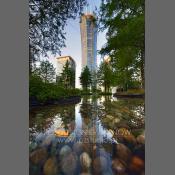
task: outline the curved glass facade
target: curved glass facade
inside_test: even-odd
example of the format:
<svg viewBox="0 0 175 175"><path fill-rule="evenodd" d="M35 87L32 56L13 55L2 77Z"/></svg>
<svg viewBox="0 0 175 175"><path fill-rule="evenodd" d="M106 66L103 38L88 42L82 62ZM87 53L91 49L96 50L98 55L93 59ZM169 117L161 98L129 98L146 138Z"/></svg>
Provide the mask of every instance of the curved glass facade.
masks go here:
<svg viewBox="0 0 175 175"><path fill-rule="evenodd" d="M86 66L90 69L91 72L96 70L97 62L97 26L96 24L94 15L90 14L85 14L81 16L80 26L81 32L81 37L82 55L82 68Z"/></svg>

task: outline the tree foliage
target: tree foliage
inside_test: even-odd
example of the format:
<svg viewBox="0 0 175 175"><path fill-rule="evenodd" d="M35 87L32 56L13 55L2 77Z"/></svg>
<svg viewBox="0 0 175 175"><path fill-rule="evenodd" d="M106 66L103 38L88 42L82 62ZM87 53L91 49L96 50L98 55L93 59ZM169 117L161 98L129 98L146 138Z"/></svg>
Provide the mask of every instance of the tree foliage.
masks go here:
<svg viewBox="0 0 175 175"><path fill-rule="evenodd" d="M48 61L47 60L45 61L41 61L40 65L39 67L34 69L34 74L39 76L42 80L43 81L46 83L47 82L52 82L55 78L55 69L53 65Z"/></svg>
<svg viewBox="0 0 175 175"><path fill-rule="evenodd" d="M79 76L80 80L80 84L82 85L83 89L87 91L90 86L91 86L92 82L92 78L91 73L88 67L86 66L82 71L80 77Z"/></svg>
<svg viewBox="0 0 175 175"><path fill-rule="evenodd" d="M67 20L70 19L75 19L78 13L81 13L82 10L84 5L86 4L86 0L29 0L29 50L30 66L35 57L41 55L47 55L47 52L51 52L52 54L56 54L61 52L61 48L65 46L65 34L64 29L66 25Z"/></svg>
<svg viewBox="0 0 175 175"><path fill-rule="evenodd" d="M137 73L139 68L142 80L142 84L144 87L144 71L145 55L144 57L145 51L145 16L144 18L145 0L103 0L100 9L101 17L100 21L102 25L101 29L108 29L106 37L107 39L107 44L101 49L100 53L105 55L106 54L110 55L112 61L116 63L114 67L117 71L117 72L126 70L126 74L131 67L134 71L132 76Z"/></svg>
<svg viewBox="0 0 175 175"><path fill-rule="evenodd" d="M98 83L100 85L104 87L104 89L105 93L109 92L111 87L114 83L114 80L112 67L110 63L111 62L104 61L100 64L97 75Z"/></svg>
<svg viewBox="0 0 175 175"><path fill-rule="evenodd" d="M31 76L30 74L29 85L29 96L31 99L33 98L40 102L45 102L49 100L58 100L62 98L66 98L68 97L80 95L80 90L78 89L66 89L58 84L57 84L53 82L43 82L41 78L37 75L36 74L32 74Z"/></svg>
<svg viewBox="0 0 175 175"><path fill-rule="evenodd" d="M58 82L57 80L57 82L64 86L66 89L69 88L75 88L75 70L71 67L69 62L67 61L63 68L63 70L60 77L57 77Z"/></svg>

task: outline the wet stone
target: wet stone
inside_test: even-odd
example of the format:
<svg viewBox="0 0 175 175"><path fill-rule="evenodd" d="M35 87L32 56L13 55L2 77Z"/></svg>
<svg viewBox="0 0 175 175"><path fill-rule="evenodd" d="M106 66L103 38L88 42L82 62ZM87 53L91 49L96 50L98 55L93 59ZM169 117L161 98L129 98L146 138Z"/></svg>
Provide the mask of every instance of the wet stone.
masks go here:
<svg viewBox="0 0 175 175"><path fill-rule="evenodd" d="M67 175L73 175L75 172L77 165L77 156L73 153L71 153L65 157L61 160L61 168L63 173Z"/></svg>
<svg viewBox="0 0 175 175"><path fill-rule="evenodd" d="M45 147L49 147L52 143L53 138L54 140L54 135L50 135L46 137L43 141L41 145L41 146Z"/></svg>
<svg viewBox="0 0 175 175"><path fill-rule="evenodd" d="M37 114L36 115L37 118L43 117L44 114L43 113L39 113Z"/></svg>
<svg viewBox="0 0 175 175"><path fill-rule="evenodd" d="M31 165L30 163L29 168L29 174L32 175L36 175L40 174L41 167L36 165Z"/></svg>
<svg viewBox="0 0 175 175"><path fill-rule="evenodd" d="M38 143L34 142L30 144L29 147L30 152L36 149L38 145L36 144Z"/></svg>
<svg viewBox="0 0 175 175"><path fill-rule="evenodd" d="M84 172L79 175L92 175L89 173Z"/></svg>
<svg viewBox="0 0 175 175"><path fill-rule="evenodd" d="M106 158L102 156L100 156L96 158L95 159L93 163L93 168L95 172L95 173L99 174L106 171L108 167L108 163Z"/></svg>
<svg viewBox="0 0 175 175"><path fill-rule="evenodd" d="M119 128L118 130L117 128L116 135L116 136L119 142L121 142L128 146L128 147L133 148L136 144L137 143L136 140L135 136L128 130L130 129L123 128Z"/></svg>
<svg viewBox="0 0 175 175"><path fill-rule="evenodd" d="M80 155L80 163L83 170L88 170L90 168L92 160L91 159L88 153L84 152Z"/></svg>
<svg viewBox="0 0 175 175"><path fill-rule="evenodd" d="M73 147L73 151L79 156L83 151L83 144L78 142L74 143Z"/></svg>
<svg viewBox="0 0 175 175"><path fill-rule="evenodd" d="M72 149L67 145L66 145L62 147L59 153L60 159L62 159L67 156L72 152Z"/></svg>
<svg viewBox="0 0 175 175"><path fill-rule="evenodd" d="M144 160L145 160L145 145L139 145L136 147L135 148L133 152L133 155L137 156Z"/></svg>
<svg viewBox="0 0 175 175"><path fill-rule="evenodd" d="M34 151L30 154L30 160L33 164L37 164L42 163L47 159L48 153L47 155L47 150L45 148L41 148L39 149L38 149Z"/></svg>
<svg viewBox="0 0 175 175"><path fill-rule="evenodd" d="M120 121L120 119L119 118L115 118L114 121L114 123L119 123Z"/></svg>
<svg viewBox="0 0 175 175"><path fill-rule="evenodd" d="M119 174L120 172L120 174L125 173L126 169L126 165L122 160L118 159L114 159L112 162L112 168L115 173Z"/></svg>
<svg viewBox="0 0 175 175"><path fill-rule="evenodd" d="M121 159L122 160L127 163L128 163L128 162L131 158L132 153L131 152L129 148L123 144L117 144L116 147L116 152L117 158Z"/></svg>
<svg viewBox="0 0 175 175"><path fill-rule="evenodd" d="M36 143L39 144L41 144L45 138L45 135L43 133L39 133L41 134L37 135L36 139Z"/></svg>
<svg viewBox="0 0 175 175"><path fill-rule="evenodd" d="M106 115L106 118L110 120L112 120L114 117L110 115Z"/></svg>
<svg viewBox="0 0 175 175"><path fill-rule="evenodd" d="M56 175L58 171L57 166L57 162L55 157L51 157L53 158L50 158L45 162L43 170L44 171L44 175Z"/></svg>
<svg viewBox="0 0 175 175"><path fill-rule="evenodd" d="M141 158L137 156L133 156L131 160L131 162L129 166L129 170L132 172L138 173L142 173L144 169L144 162Z"/></svg>
<svg viewBox="0 0 175 175"><path fill-rule="evenodd" d="M145 136L143 135L139 135L136 139L138 144L145 144Z"/></svg>

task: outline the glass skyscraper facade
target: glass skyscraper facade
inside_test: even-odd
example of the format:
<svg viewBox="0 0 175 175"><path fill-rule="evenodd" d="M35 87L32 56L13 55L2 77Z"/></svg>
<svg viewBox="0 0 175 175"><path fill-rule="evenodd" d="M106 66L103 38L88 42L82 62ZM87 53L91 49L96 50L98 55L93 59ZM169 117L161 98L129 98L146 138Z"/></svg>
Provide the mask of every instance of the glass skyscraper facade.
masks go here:
<svg viewBox="0 0 175 175"><path fill-rule="evenodd" d="M95 71L97 66L97 28L96 19L94 15L92 14L83 14L81 17L80 24L81 34L81 38L82 56L82 67L83 69L87 65L91 72Z"/></svg>

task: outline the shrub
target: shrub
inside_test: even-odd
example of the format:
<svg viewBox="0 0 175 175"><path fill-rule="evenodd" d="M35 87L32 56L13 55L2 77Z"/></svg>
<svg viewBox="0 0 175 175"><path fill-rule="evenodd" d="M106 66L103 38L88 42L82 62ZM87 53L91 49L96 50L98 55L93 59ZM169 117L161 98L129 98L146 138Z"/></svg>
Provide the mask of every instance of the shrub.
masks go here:
<svg viewBox="0 0 175 175"><path fill-rule="evenodd" d="M57 85L59 84L51 83L44 83L38 76L34 75L33 74L30 78L30 80L29 85L30 83L29 90L29 96L31 97L35 97L38 101L43 102L47 101L48 100L56 100L60 98L67 98L65 97L80 95L81 93L82 92L78 89L65 89L64 87Z"/></svg>

